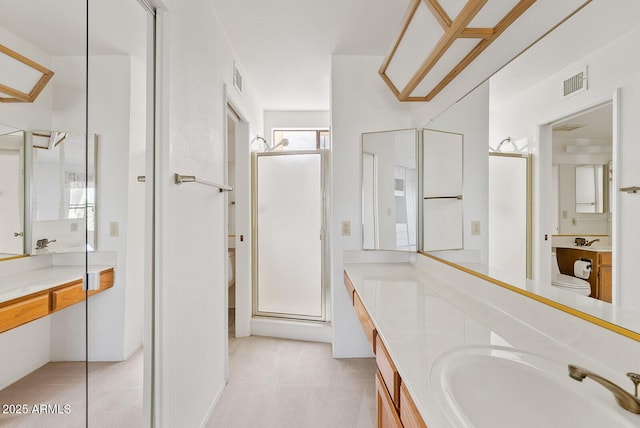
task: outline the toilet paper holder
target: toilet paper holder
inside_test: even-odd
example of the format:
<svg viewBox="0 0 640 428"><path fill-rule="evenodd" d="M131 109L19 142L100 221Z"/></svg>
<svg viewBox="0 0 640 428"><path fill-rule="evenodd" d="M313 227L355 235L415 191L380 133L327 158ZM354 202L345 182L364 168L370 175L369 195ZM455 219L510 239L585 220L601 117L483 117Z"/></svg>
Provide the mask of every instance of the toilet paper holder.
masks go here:
<svg viewBox="0 0 640 428"><path fill-rule="evenodd" d="M581 258L578 260L589 263L587 267L585 268L592 269L593 260L591 259L585 258Z"/></svg>
<svg viewBox="0 0 640 428"><path fill-rule="evenodd" d="M574 262L574 276L585 280L589 279L592 270L593 262L591 259L585 258L580 258Z"/></svg>

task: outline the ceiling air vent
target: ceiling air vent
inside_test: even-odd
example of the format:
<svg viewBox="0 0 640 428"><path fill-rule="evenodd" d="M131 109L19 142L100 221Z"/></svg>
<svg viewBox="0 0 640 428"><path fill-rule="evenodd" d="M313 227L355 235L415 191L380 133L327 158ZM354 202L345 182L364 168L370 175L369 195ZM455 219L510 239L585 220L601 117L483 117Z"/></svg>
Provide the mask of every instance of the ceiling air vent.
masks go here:
<svg viewBox="0 0 640 428"><path fill-rule="evenodd" d="M579 72L563 80L563 98L565 98L587 90L587 69L586 67Z"/></svg>

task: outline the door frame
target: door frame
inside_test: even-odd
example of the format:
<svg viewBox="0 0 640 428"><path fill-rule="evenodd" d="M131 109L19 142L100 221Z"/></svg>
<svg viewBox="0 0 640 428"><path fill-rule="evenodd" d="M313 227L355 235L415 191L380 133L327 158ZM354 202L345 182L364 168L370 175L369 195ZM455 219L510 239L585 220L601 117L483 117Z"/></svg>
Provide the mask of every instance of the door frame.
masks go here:
<svg viewBox="0 0 640 428"><path fill-rule="evenodd" d="M621 99L621 88L617 88L612 95L598 98L574 108L555 115L540 122L537 128L538 158L534 165L535 182L537 187L534 191L534 205L535 209L533 231L535 237L532 242L534 247L534 279L549 283L551 278L551 267L549 262L552 249L552 219L551 204L543 190L550 188L552 177L552 127L555 123L611 103L613 109L612 150L612 159L613 171L612 178L611 207L613 211L611 215L612 279L612 303L616 304L619 296L617 281L619 273L618 250L619 242L617 230L620 218L619 199L617 190L620 176L619 167L619 141L621 133L620 119Z"/></svg>
<svg viewBox="0 0 640 428"><path fill-rule="evenodd" d="M327 323L330 319L329 312L330 292L328 281L329 276L328 269L329 252L327 242L327 221L328 217L327 206L328 176L327 163L328 150L287 150L275 152L253 152L251 166L252 178L251 206L252 210L251 220L252 224L252 279L251 284L252 296L251 317L279 318L288 321L298 321ZM259 157L268 156L289 156L307 154L318 154L320 158L321 225L320 224L321 254L321 316L289 315L258 311L258 258L257 254L258 232L257 216L258 194L258 183L257 170Z"/></svg>

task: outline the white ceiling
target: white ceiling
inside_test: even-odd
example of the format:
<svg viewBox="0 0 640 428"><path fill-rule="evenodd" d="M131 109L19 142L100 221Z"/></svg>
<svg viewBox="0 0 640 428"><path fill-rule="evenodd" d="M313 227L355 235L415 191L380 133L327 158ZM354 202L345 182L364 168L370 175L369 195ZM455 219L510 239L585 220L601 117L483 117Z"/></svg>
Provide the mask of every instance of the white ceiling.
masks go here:
<svg viewBox="0 0 640 428"><path fill-rule="evenodd" d="M53 56L84 55L86 47L86 0L66 0L62 1L40 0L0 0L0 26L28 41ZM144 59L146 52L145 25L145 11L135 0L110 0L106 1L91 1L89 7L90 32L89 37L89 48L91 54L130 54Z"/></svg>
<svg viewBox="0 0 640 428"><path fill-rule="evenodd" d="M329 98L331 54L385 55L390 48L397 33L409 1L403 0L211 0L214 7L229 37L250 82L265 110L329 110L330 104Z"/></svg>

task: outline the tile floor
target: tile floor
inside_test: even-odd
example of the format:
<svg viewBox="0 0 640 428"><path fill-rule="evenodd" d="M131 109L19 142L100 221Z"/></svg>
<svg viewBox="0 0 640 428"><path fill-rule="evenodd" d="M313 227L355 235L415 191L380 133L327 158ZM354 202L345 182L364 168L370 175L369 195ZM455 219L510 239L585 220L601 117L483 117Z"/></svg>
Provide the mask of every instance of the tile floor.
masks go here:
<svg viewBox="0 0 640 428"><path fill-rule="evenodd" d="M330 344L259 337L233 338L233 313L230 313L230 329L229 350L230 380L206 428L315 428L368 428L375 427L375 375L376 367L374 359L333 359Z"/></svg>
<svg viewBox="0 0 640 428"><path fill-rule="evenodd" d="M0 427L23 428L73 428L85 426L86 409L85 394L85 364L81 362L59 362L49 363L9 386L0 392L0 406L14 404L26 404L28 408L28 415L3 414L0 407ZM89 364L89 426L97 428L141 428L143 423L142 403L143 393L143 354L140 350L126 361L116 363L98 362ZM34 404L38 410L41 404L56 406L47 408L57 413L34 413ZM70 411L64 414L64 405L68 405Z"/></svg>

